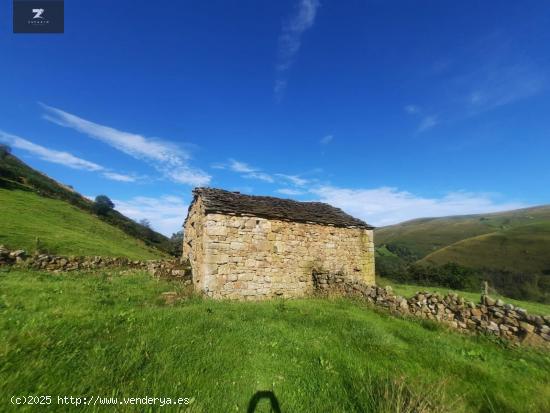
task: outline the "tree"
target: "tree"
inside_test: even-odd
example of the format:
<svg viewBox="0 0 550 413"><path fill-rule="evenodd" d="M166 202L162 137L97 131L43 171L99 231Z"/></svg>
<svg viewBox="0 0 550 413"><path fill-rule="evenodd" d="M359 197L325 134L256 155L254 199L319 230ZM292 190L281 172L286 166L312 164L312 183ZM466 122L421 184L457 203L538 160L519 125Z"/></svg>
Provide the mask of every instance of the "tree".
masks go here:
<svg viewBox="0 0 550 413"><path fill-rule="evenodd" d="M150 221L148 219L144 218L139 221L139 224L146 228L150 229L151 227Z"/></svg>
<svg viewBox="0 0 550 413"><path fill-rule="evenodd" d="M113 202L105 195L100 195L95 198L94 207L93 207L96 214L101 215L107 215L115 206Z"/></svg>
<svg viewBox="0 0 550 413"><path fill-rule="evenodd" d="M11 154L11 147L5 144L0 144L0 159L4 159L7 155Z"/></svg>
<svg viewBox="0 0 550 413"><path fill-rule="evenodd" d="M183 231L179 231L177 232L172 234L170 238L171 250L172 255L176 256L177 257L181 256L182 252L183 245Z"/></svg>

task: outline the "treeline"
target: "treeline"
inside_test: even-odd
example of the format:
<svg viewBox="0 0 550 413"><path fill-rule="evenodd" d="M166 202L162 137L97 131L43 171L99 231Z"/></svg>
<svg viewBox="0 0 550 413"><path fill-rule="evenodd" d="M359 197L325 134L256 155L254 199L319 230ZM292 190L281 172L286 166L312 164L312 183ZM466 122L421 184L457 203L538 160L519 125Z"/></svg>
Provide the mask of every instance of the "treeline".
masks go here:
<svg viewBox="0 0 550 413"><path fill-rule="evenodd" d="M550 275L544 274L519 273L502 269L502 270L483 268L470 268L454 263L448 263L438 266L416 264L416 257L406 249L406 247L385 245L386 249L392 252L392 255L380 255L376 257L376 271L379 275L397 282L429 286L447 287L452 289L476 292L481 292L482 281L487 281L491 289L503 295L517 299L535 301L545 303L550 303Z"/></svg>

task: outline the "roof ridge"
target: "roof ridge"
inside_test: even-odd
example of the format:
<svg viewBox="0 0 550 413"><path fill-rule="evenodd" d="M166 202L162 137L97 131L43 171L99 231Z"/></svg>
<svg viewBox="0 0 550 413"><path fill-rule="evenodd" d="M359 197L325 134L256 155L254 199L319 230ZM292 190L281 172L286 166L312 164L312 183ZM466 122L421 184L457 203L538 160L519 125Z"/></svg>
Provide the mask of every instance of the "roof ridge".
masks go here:
<svg viewBox="0 0 550 413"><path fill-rule="evenodd" d="M194 203L198 196L202 196L206 213L216 212L224 214L239 215L247 215L298 222L305 222L342 227L352 227L370 229L374 228L365 222L348 214L341 209L324 202L316 201L302 201L265 195L255 195L243 194L239 192L209 187L198 187L193 190Z"/></svg>

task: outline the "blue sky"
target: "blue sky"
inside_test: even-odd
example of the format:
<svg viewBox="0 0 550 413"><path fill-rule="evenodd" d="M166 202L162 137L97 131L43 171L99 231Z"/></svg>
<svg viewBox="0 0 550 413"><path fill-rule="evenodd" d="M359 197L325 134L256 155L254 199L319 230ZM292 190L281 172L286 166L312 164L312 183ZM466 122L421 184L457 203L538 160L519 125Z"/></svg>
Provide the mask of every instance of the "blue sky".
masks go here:
<svg viewBox="0 0 550 413"><path fill-rule="evenodd" d="M542 1L488 1L331 1L327 0L174 2L96 1L87 4L65 3L65 35L17 35L11 33L11 1L0 0L0 140L11 145L16 156L88 197L106 193L122 212L136 219L148 218L155 228L169 235L181 227L194 185L206 185L244 192L329 202L377 226L419 217L495 211L550 202L550 3Z"/></svg>

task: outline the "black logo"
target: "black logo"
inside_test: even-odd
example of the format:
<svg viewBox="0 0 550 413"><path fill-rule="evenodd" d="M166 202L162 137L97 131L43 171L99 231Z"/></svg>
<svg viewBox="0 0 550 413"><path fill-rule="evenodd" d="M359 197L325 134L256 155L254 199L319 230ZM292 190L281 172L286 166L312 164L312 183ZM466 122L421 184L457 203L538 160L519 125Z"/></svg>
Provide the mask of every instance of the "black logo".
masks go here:
<svg viewBox="0 0 550 413"><path fill-rule="evenodd" d="M13 0L13 33L64 33L64 0Z"/></svg>

